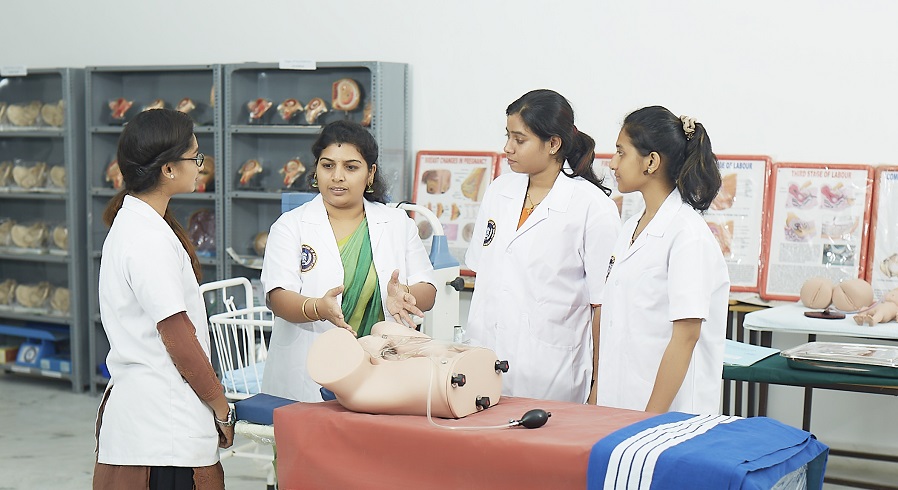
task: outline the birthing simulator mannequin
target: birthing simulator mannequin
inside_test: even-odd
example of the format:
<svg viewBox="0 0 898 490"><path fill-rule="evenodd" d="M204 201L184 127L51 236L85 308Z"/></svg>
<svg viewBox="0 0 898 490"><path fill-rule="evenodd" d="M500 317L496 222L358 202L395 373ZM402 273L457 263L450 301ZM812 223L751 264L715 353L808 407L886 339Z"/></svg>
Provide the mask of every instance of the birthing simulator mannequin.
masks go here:
<svg viewBox="0 0 898 490"><path fill-rule="evenodd" d="M341 406L353 411L380 414L425 415L429 408L433 416L444 418L461 418L499 403L502 385L501 373L508 370L507 362L498 360L496 354L488 349L432 339L426 335L393 322L381 322L372 326L371 335L357 339L348 330L336 328L322 333L312 345L307 362L309 373L313 380L333 392Z"/></svg>

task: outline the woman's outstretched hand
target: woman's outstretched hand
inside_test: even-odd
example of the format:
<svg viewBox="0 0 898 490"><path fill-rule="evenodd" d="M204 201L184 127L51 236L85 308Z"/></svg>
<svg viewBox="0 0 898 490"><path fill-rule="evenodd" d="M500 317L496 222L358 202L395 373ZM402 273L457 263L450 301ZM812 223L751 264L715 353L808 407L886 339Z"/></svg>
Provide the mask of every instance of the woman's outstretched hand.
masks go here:
<svg viewBox="0 0 898 490"><path fill-rule="evenodd" d="M389 312L398 323L403 324L411 328L416 328L416 324L410 315L416 315L423 318L424 314L416 305L416 297L407 290L407 286L402 285L399 281L399 269L393 271L391 278L387 286L387 308Z"/></svg>
<svg viewBox="0 0 898 490"><path fill-rule="evenodd" d="M355 335L353 328L345 321L341 306L336 297L343 292L345 286L341 285L331 289L322 297L315 300L317 303L317 311L321 320L325 320L341 328L347 329Z"/></svg>

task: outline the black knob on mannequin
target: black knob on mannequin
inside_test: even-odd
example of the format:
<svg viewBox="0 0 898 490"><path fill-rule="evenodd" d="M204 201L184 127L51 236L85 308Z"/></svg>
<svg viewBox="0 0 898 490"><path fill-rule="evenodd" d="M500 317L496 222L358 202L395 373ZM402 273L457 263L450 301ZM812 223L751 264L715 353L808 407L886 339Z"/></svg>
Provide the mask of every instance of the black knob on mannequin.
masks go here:
<svg viewBox="0 0 898 490"><path fill-rule="evenodd" d="M490 399L491 398L487 397L478 396L475 403L476 407L480 410L486 409L490 407Z"/></svg>
<svg viewBox="0 0 898 490"><path fill-rule="evenodd" d="M504 372L502 373L508 372L509 368L509 364L507 360L497 360L495 364L495 368L496 372Z"/></svg>
<svg viewBox="0 0 898 490"><path fill-rule="evenodd" d="M451 384L455 387L459 387L464 386L466 382L466 378L464 374L457 374L451 377Z"/></svg>

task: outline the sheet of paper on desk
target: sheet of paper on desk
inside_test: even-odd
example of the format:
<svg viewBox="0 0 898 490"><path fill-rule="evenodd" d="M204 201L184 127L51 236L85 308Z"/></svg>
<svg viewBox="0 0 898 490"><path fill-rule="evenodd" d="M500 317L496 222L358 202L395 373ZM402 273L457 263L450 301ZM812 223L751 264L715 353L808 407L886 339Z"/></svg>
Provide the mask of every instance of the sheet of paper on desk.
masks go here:
<svg viewBox="0 0 898 490"><path fill-rule="evenodd" d="M779 349L758 346L726 339L724 357L723 361L724 365L739 366L750 366L757 362L780 352Z"/></svg>

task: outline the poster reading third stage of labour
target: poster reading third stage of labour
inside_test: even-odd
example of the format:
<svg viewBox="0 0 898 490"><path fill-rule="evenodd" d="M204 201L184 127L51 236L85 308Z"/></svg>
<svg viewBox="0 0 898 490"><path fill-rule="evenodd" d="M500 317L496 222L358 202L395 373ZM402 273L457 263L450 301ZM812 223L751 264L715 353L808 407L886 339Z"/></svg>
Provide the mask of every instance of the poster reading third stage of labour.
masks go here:
<svg viewBox="0 0 898 490"><path fill-rule="evenodd" d="M869 216L873 185L873 167L858 165L838 165L781 163L774 165L767 216L767 241L762 258L767 262L763 274L761 295L765 298L793 301L798 299L801 286L807 279L817 276L828 277L834 282L850 278L864 277Z"/></svg>

